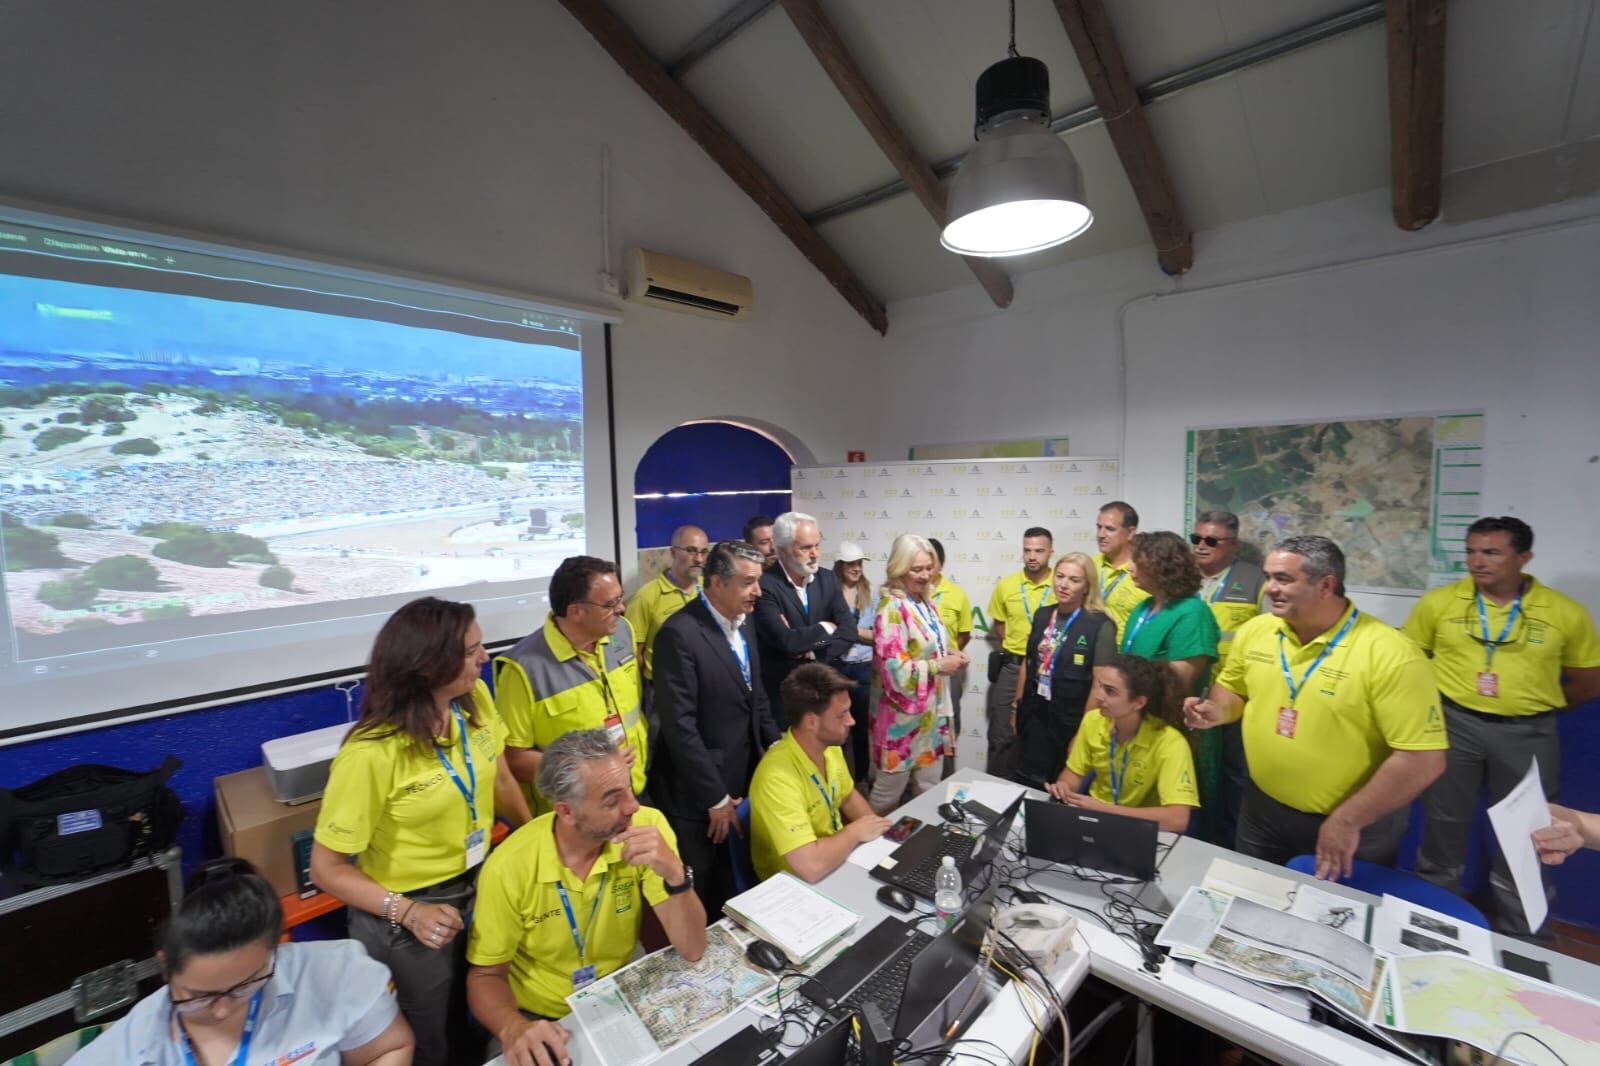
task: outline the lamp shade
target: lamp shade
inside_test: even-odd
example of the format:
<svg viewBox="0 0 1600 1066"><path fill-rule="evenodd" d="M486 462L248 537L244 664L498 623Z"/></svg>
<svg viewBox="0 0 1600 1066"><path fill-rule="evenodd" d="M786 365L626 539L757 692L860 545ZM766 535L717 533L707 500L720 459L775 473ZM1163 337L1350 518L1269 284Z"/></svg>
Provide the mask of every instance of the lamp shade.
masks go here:
<svg viewBox="0 0 1600 1066"><path fill-rule="evenodd" d="M1087 205L1081 171L1070 149L1060 137L1032 118L1019 116L984 132L952 180L941 244L948 250L968 256L997 257L1025 254L1061 244L1082 234L1093 222L1093 213Z"/></svg>

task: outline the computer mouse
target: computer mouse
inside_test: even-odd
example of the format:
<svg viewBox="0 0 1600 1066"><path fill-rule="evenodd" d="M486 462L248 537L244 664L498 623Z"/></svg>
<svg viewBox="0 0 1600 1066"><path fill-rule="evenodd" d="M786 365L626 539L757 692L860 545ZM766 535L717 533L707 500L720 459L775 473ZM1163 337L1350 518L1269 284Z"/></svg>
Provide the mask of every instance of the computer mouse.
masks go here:
<svg viewBox="0 0 1600 1066"><path fill-rule="evenodd" d="M907 892L893 885L884 885L877 890L876 899L885 906L903 913L913 911L916 906L914 898Z"/></svg>
<svg viewBox="0 0 1600 1066"><path fill-rule="evenodd" d="M964 809L957 799L938 805L938 812L945 821L955 823L964 823L966 817Z"/></svg>
<svg viewBox="0 0 1600 1066"><path fill-rule="evenodd" d="M776 945L761 939L755 939L747 947L745 955L748 961L758 967L776 973L785 970L789 965L787 958Z"/></svg>

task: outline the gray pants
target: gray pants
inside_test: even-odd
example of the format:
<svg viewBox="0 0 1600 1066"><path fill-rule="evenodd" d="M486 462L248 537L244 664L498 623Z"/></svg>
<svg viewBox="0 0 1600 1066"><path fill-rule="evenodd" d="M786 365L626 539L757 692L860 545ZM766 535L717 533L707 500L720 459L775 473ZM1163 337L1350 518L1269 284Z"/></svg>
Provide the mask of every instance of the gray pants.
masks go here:
<svg viewBox="0 0 1600 1066"><path fill-rule="evenodd" d="M1245 855L1282 865L1297 855L1315 855L1317 837L1325 815L1300 811L1283 804L1266 794L1252 781L1247 781L1238 820L1236 850ZM1409 805L1388 815L1362 830L1355 858L1385 866L1393 866L1400 843L1408 826L1410 809Z"/></svg>
<svg viewBox="0 0 1600 1066"><path fill-rule="evenodd" d="M1016 737L1011 724L1013 698L1016 690L1018 671L1022 669L1021 658L1010 658L1002 668L996 681L988 690L986 702L988 748L986 770L989 774L1009 780L1014 777L1016 769Z"/></svg>
<svg viewBox="0 0 1600 1066"><path fill-rule="evenodd" d="M467 1050L461 1045L472 1038L466 1022L465 989L467 930L463 929L448 947L436 950L423 946L407 928L391 931L386 919L349 907L349 935L363 945L372 958L388 966L394 983L399 1007L412 1029L416 1038L415 1066L449 1066L454 1045L458 1055ZM422 902L448 903L466 916L470 911L476 878L465 876L406 895Z"/></svg>
<svg viewBox="0 0 1600 1066"><path fill-rule="evenodd" d="M1470 833L1479 805L1479 791L1486 788L1488 805L1500 801L1526 774L1536 759L1547 800L1556 798L1559 782L1559 746L1555 714L1489 719L1443 701L1450 744L1445 772L1423 795L1425 820L1417 868L1419 876L1460 895ZM1525 914L1502 851L1494 848L1490 882L1496 906L1495 929L1508 935L1529 937ZM1553 899L1553 891L1546 879L1546 896Z"/></svg>
<svg viewBox="0 0 1600 1066"><path fill-rule="evenodd" d="M952 725L955 750L943 760L942 778L946 779L953 775L956 769L957 753L961 743L962 732L961 701L967 678L967 669L963 668L949 678L952 701Z"/></svg>
<svg viewBox="0 0 1600 1066"><path fill-rule="evenodd" d="M939 786L942 760L924 767L886 772L881 769L875 769L868 798L869 804L876 814L885 815L901 805L908 784L912 786L912 797Z"/></svg>

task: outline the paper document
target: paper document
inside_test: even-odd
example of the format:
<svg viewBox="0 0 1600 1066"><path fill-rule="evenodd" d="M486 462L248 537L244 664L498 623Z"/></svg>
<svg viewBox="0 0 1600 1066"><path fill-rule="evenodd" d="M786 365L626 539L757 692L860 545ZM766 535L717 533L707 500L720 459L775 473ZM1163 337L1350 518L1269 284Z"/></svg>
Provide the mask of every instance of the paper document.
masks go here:
<svg viewBox="0 0 1600 1066"><path fill-rule="evenodd" d="M1286 910L1291 906L1297 881L1222 859L1213 859L1202 882L1203 886L1231 896L1239 896L1278 910Z"/></svg>
<svg viewBox="0 0 1600 1066"><path fill-rule="evenodd" d="M728 901L723 909L733 919L776 945L796 964L805 962L831 942L853 930L859 922L860 916L826 896L812 886L785 872L781 872Z"/></svg>
<svg viewBox="0 0 1600 1066"><path fill-rule="evenodd" d="M1506 797L1488 809L1488 815L1509 868L1526 916L1529 930L1538 931L1547 917L1548 907L1539 859L1530 834L1552 823L1540 778L1537 761L1533 759L1528 773Z"/></svg>
<svg viewBox="0 0 1600 1066"><path fill-rule="evenodd" d="M1375 954L1371 947L1359 940L1348 937L1328 925L1269 908L1243 898L1235 898L1223 916L1221 933L1247 944L1328 966L1359 985L1368 985L1372 982Z"/></svg>
<svg viewBox="0 0 1600 1066"><path fill-rule="evenodd" d="M1395 956L1415 955L1430 952L1450 952L1489 965L1494 963L1491 933L1483 928L1391 895L1385 895L1375 915L1372 943L1376 951Z"/></svg>
<svg viewBox="0 0 1600 1066"><path fill-rule="evenodd" d="M1372 912L1370 905L1320 888L1310 884L1298 884L1294 891L1294 899L1287 913L1326 926L1358 941L1368 942Z"/></svg>
<svg viewBox="0 0 1600 1066"><path fill-rule="evenodd" d="M1199 886L1191 886L1173 910L1155 938L1156 945L1169 947L1177 955L1194 958L1203 956L1219 929L1231 898L1227 896Z"/></svg>
<svg viewBox="0 0 1600 1066"><path fill-rule="evenodd" d="M998 813L1003 813L1010 804L1026 792L1022 786L996 781L952 782L946 782L947 799L975 802Z"/></svg>
<svg viewBox="0 0 1600 1066"><path fill-rule="evenodd" d="M848 861L865 869L871 870L884 862L899 848L901 844L881 836L876 839L859 845L849 854Z"/></svg>

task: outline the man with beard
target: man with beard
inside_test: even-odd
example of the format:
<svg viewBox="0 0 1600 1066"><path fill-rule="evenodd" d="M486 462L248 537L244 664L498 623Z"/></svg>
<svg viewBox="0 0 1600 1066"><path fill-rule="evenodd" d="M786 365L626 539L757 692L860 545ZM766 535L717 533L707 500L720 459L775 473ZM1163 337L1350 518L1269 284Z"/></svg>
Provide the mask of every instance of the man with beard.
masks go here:
<svg viewBox="0 0 1600 1066"><path fill-rule="evenodd" d="M1023 533L1023 568L999 580L988 603L990 636L1000 647L991 655L1001 659L997 670L992 661L989 669L990 683L986 699L987 729L987 773L1010 780L1016 772L1016 737L1012 723L1017 707L1017 674L1025 668L1025 659L1036 610L1055 602L1050 571L1053 537L1051 531L1043 527L1030 527Z"/></svg>
<svg viewBox="0 0 1600 1066"><path fill-rule="evenodd" d="M778 560L760 577L761 596L755 610L755 623L760 642L763 675L769 703L776 708L781 702L781 683L790 671L803 662L814 661L832 664L842 661L852 645L859 643L856 617L844 600L839 580L830 568L819 567L821 533L814 517L798 512L786 512L775 519L772 530Z"/></svg>
<svg viewBox="0 0 1600 1066"><path fill-rule="evenodd" d="M654 698L661 725L660 745L650 772L650 795L669 819L685 861L695 868L707 913L714 919L733 892L733 863L727 835L741 832L735 814L764 750L778 739L779 732L762 682L760 653L749 617L760 595L761 552L745 542L720 542L710 551L701 597L668 619L657 636Z"/></svg>
<svg viewBox="0 0 1600 1066"><path fill-rule="evenodd" d="M773 541L773 529L774 519L770 516L759 514L750 517L743 526L741 539L757 548L763 556L763 568L771 566L776 560L776 552Z"/></svg>
<svg viewBox="0 0 1600 1066"><path fill-rule="evenodd" d="M567 1030L555 1020L568 1014L566 995L622 967L636 948L644 902L649 904L678 954L694 962L706 950L705 910L694 890L694 872L678 858L672 831L660 811L639 805L631 785L629 763L602 728L567 733L545 748L536 783L554 809L522 827L491 854L480 875L468 949L468 1003L474 1017L497 1039L508 1063L567 1063Z"/></svg>

